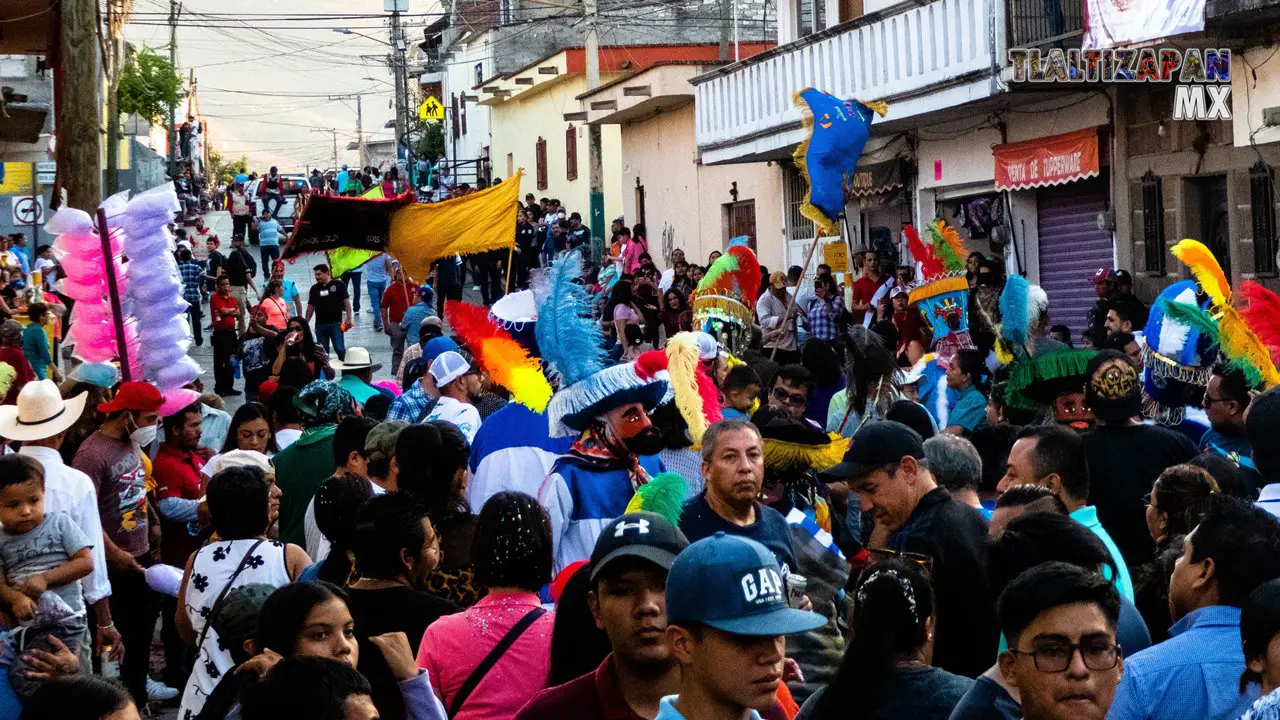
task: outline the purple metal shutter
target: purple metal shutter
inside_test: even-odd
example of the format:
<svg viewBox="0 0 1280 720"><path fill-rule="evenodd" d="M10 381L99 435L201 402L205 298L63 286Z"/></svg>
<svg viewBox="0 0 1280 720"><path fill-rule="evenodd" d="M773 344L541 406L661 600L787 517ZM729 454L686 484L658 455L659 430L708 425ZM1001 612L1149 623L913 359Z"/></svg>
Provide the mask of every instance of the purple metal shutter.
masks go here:
<svg viewBox="0 0 1280 720"><path fill-rule="evenodd" d="M1106 177L1088 179L1039 189L1037 199L1039 238L1039 282L1049 298L1051 324L1063 324L1071 328L1073 337L1078 340L1080 332L1086 327L1087 313L1097 299L1091 279L1097 268L1113 266L1113 243L1111 231L1097 229L1097 214L1108 209Z"/></svg>

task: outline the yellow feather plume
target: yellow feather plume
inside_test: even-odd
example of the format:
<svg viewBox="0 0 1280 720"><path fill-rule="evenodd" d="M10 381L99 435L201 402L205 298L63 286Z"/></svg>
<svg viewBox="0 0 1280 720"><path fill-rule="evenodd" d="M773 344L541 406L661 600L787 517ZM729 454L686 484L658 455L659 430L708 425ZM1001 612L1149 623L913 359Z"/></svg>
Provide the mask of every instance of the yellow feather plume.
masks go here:
<svg viewBox="0 0 1280 720"><path fill-rule="evenodd" d="M1216 307L1226 306L1231 300L1231 290L1229 282L1217 260L1205 245L1193 239L1184 239L1172 248L1173 254L1189 268L1197 281Z"/></svg>
<svg viewBox="0 0 1280 720"><path fill-rule="evenodd" d="M1269 387L1280 385L1280 373L1273 362L1270 351L1251 328L1246 323L1236 308L1228 305L1221 308L1222 316L1218 319L1221 348L1228 357L1241 359L1258 369L1264 383Z"/></svg>
<svg viewBox="0 0 1280 720"><path fill-rule="evenodd" d="M772 439L764 439L764 463L766 468L775 469L783 469L797 465L808 466L819 473L841 462L850 445L851 440L836 433L829 433L830 442L823 445L815 445L795 443Z"/></svg>
<svg viewBox="0 0 1280 720"><path fill-rule="evenodd" d="M699 351L695 335L690 332L681 332L670 338L665 349L668 359L668 370L670 383L675 396L675 402L687 426L695 446L700 446L701 440L707 428L702 406L702 398L699 392L696 373L699 357Z"/></svg>

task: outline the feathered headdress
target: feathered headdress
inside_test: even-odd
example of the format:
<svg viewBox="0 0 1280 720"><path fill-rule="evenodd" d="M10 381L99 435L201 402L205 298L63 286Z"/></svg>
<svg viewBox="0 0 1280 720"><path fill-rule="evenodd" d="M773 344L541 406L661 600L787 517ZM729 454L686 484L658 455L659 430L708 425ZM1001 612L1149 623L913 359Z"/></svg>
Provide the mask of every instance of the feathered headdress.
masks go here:
<svg viewBox="0 0 1280 720"><path fill-rule="evenodd" d="M911 286L909 301L913 303L945 293L968 289L968 284L963 275L968 251L958 233L941 218L929 224L927 228L930 238L930 243L923 242L914 226L906 225L903 230L913 259L920 264L919 281Z"/></svg>
<svg viewBox="0 0 1280 720"><path fill-rule="evenodd" d="M1268 387L1280 384L1280 372L1273 361L1271 351L1258 336L1232 301L1231 289L1219 264L1207 247L1195 240L1184 239L1172 248L1172 252L1189 268L1209 298L1210 319L1216 319L1217 331L1217 344L1223 356L1231 365L1240 369L1253 386ZM1204 319L1181 303L1169 303L1164 312L1181 322L1199 328L1204 327Z"/></svg>
<svg viewBox="0 0 1280 720"><path fill-rule="evenodd" d="M666 355L660 351L645 352L633 362L606 367L603 334L598 323L591 319L591 298L579 281L583 271L581 251L574 250L558 258L541 277L535 279L534 289L537 300L537 316L536 339L543 356L560 381L560 387L547 404L548 421L552 437L563 437L585 430L594 419L613 409L637 401L650 410L668 400L669 387Z"/></svg>
<svg viewBox="0 0 1280 720"><path fill-rule="evenodd" d="M1095 350L1083 349L1066 349L1034 356L1024 356L1010 365L1006 389L1006 403L1013 408L1026 409L1034 407L1038 404L1047 405L1052 403L1054 398L1063 393L1078 390L1083 392L1087 377L1086 367L1096 354Z"/></svg>
<svg viewBox="0 0 1280 720"><path fill-rule="evenodd" d="M727 335L731 349L745 348L749 340L753 321L753 311L761 280L759 262L754 252L746 246L733 245L712 264L691 296L691 303L695 328L723 338Z"/></svg>
<svg viewBox="0 0 1280 720"><path fill-rule="evenodd" d="M446 316L459 341L468 349L495 383L511 391L513 400L539 413L545 411L553 390L542 372L539 361L499 326L486 308L458 301L448 301L445 307Z"/></svg>
<svg viewBox="0 0 1280 720"><path fill-rule="evenodd" d="M701 365L697 340L693 332L681 332L669 339L665 350L667 357L667 368L676 404L685 422L695 447L700 446L702 437L709 425L721 419L721 410L717 388Z"/></svg>
<svg viewBox="0 0 1280 720"><path fill-rule="evenodd" d="M1151 309L1144 330L1144 365L1145 369L1143 411L1144 416L1166 425L1177 426L1185 419L1186 400L1188 386L1205 387L1216 355L1210 350L1217 338L1216 323L1206 314L1196 318L1196 324L1188 323L1181 307L1175 307L1172 315L1165 313L1169 305L1182 306L1199 311L1195 281L1185 280L1170 285L1161 292ZM1212 332L1207 336L1200 330L1206 327Z"/></svg>

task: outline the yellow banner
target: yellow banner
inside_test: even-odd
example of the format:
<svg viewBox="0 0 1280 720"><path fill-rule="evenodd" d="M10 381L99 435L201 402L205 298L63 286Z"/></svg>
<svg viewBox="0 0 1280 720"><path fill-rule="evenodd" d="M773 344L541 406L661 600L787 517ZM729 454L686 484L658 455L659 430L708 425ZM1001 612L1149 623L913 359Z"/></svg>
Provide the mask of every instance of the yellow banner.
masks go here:
<svg viewBox="0 0 1280 720"><path fill-rule="evenodd" d="M4 162L3 167L3 173L0 179L0 194L31 194L33 190L32 164L25 162Z"/></svg>
<svg viewBox="0 0 1280 720"><path fill-rule="evenodd" d="M392 215L387 251L400 261L404 271L413 280L422 282L429 276L431 263L439 258L454 255L465 255L514 246L522 168L515 175L490 188L444 202L412 205L399 209Z"/></svg>

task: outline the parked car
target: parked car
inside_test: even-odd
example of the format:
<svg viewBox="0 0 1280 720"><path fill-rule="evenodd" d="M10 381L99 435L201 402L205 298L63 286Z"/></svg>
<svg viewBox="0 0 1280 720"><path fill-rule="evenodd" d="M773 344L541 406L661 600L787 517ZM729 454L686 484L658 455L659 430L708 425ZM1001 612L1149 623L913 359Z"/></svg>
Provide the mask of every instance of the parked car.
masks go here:
<svg viewBox="0 0 1280 720"><path fill-rule="evenodd" d="M283 201L276 216L284 230L291 231L295 224L298 211L297 199L302 194L309 192L309 185L305 176L300 174L282 174L283 186ZM246 189L251 198L256 198L254 212L257 217L263 210L264 193L260 192L264 178L259 178L249 184Z"/></svg>

